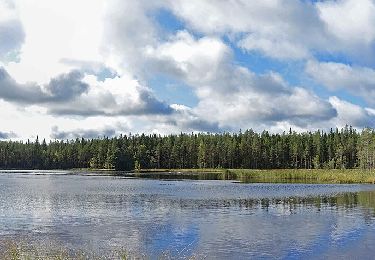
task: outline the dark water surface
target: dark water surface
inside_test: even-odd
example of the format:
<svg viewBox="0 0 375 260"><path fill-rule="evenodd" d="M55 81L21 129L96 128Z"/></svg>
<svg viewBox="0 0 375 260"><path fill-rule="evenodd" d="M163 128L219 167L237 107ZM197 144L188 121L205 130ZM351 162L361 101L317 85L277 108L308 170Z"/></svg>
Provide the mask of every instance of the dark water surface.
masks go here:
<svg viewBox="0 0 375 260"><path fill-rule="evenodd" d="M251 258L312 259L342 258L373 259L375 252L375 185L285 184L245 184L228 181L168 180L136 179L107 176L72 175L67 172L27 172L0 172L0 239L9 239L28 238L39 243L50 241L68 248L77 248L102 254L123 248L153 257L161 256L165 252L177 258L193 256L209 259L247 259Z"/></svg>

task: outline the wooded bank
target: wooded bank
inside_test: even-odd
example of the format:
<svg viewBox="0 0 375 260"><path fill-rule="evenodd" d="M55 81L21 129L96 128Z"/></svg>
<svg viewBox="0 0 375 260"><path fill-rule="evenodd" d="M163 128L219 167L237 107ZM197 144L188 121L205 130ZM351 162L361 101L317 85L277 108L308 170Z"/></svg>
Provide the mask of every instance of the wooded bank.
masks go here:
<svg viewBox="0 0 375 260"><path fill-rule="evenodd" d="M350 127L325 132L321 131L299 133L292 131L276 134L272 134L266 131L259 133L249 130L238 133L227 133L213 134L209 133L168 135L169 136L151 135L123 135L112 138L82 139L60 141L56 140L48 143L44 140L37 140L24 142L6 141L0 142L0 169L61 169L84 168L97 168L123 170L146 169L193 169L197 168L252 169L349 169L358 168L371 170L375 168L375 133L373 129L365 129L359 132Z"/></svg>

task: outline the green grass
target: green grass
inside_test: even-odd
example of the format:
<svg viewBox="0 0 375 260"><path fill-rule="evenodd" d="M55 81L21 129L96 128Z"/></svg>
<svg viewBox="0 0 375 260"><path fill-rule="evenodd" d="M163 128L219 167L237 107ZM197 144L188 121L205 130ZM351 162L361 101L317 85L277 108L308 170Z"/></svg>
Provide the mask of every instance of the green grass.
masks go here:
<svg viewBox="0 0 375 260"><path fill-rule="evenodd" d="M292 169L272 170L261 170L239 169L230 169L232 170L227 170L228 174L232 176L236 179L247 181L251 181L278 182L308 182L331 183L375 183L375 172L357 169L335 170L318 169L310 170L300 169L296 170Z"/></svg>

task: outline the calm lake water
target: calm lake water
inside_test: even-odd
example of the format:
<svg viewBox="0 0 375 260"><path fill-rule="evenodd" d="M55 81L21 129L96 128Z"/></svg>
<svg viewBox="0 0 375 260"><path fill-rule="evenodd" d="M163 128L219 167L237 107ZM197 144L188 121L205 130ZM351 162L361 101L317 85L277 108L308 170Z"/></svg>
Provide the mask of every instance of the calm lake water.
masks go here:
<svg viewBox="0 0 375 260"><path fill-rule="evenodd" d="M74 175L63 172L20 172L0 172L0 239L28 239L34 243L40 244L53 242L64 247L81 249L102 254L123 248L157 258L167 251L170 256L184 258L194 255L198 258L215 259L247 259L251 258L312 259L342 258L373 259L375 252L375 185L273 184L245 184L228 181L168 180L137 179L79 174Z"/></svg>

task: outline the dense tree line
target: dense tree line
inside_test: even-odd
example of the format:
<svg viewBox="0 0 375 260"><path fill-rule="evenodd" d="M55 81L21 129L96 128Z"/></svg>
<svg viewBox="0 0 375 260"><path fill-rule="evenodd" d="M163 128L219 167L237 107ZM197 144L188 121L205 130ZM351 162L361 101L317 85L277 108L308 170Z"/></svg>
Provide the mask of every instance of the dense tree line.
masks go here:
<svg viewBox="0 0 375 260"><path fill-rule="evenodd" d="M351 127L346 127L341 130L337 129L326 132L319 131L299 133L291 131L278 134L272 134L266 131L259 133L249 130L240 133L202 134L185 134L162 136L154 134L150 135L123 135L113 138L87 139L81 139L62 141L52 141L48 143L44 140L39 140L23 142L5 141L0 142L0 169L54 169L91 168L126 170L160 168L158 169L187 168L239 168L262 169L297 168L309 169L314 168L327 168L331 169L358 168L375 169L375 132L371 128L358 132Z"/></svg>

